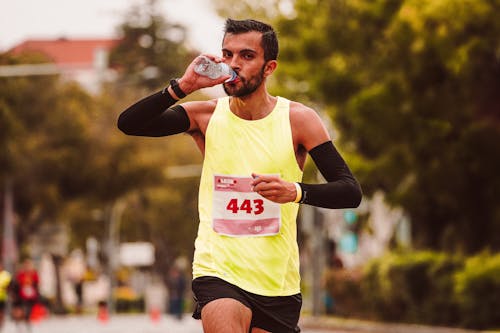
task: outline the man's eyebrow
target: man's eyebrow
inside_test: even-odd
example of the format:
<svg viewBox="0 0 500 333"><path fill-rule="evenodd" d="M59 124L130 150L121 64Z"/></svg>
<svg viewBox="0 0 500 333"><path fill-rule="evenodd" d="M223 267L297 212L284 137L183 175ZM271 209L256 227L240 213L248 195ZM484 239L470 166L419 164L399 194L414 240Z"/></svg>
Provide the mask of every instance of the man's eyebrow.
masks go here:
<svg viewBox="0 0 500 333"><path fill-rule="evenodd" d="M253 49L244 49L240 50L240 53L247 52L253 53L257 53L257 51Z"/></svg>
<svg viewBox="0 0 500 333"><path fill-rule="evenodd" d="M238 51L238 53L242 53L246 52L253 53L257 53L257 51L253 49L242 49ZM226 48L222 48L222 52L225 52L236 53Z"/></svg>

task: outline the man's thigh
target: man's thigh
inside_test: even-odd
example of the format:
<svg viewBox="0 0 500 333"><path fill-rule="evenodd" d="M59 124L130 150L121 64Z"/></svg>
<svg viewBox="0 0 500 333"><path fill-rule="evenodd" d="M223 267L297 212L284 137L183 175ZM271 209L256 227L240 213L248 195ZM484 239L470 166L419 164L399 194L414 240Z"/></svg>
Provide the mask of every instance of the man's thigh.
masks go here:
<svg viewBox="0 0 500 333"><path fill-rule="evenodd" d="M203 328L205 333L248 333L252 317L252 313L249 308L237 300L230 298L221 298L209 302L201 309L201 317Z"/></svg>
<svg viewBox="0 0 500 333"><path fill-rule="evenodd" d="M193 316L195 319L210 320L223 317L225 311L231 311L231 318L247 318L242 316L242 312L246 313L250 310L250 325L252 328L252 333L258 333L271 332L282 333L301 332L297 325L302 302L300 294L296 295L281 297L269 297L252 294L241 289L218 278L212 277L202 277L194 280L192 285L196 303L196 307ZM202 318L202 310L210 304L210 310L209 314ZM213 303L221 299L226 299L226 301Z"/></svg>

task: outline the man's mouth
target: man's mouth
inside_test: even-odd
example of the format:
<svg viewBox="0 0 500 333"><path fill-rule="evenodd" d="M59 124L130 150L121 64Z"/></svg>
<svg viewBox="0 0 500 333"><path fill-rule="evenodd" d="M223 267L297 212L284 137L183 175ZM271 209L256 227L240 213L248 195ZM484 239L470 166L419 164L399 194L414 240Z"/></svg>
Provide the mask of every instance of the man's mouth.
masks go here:
<svg viewBox="0 0 500 333"><path fill-rule="evenodd" d="M240 77L236 77L234 80L227 82L225 82L225 85L234 85L239 82L241 81Z"/></svg>

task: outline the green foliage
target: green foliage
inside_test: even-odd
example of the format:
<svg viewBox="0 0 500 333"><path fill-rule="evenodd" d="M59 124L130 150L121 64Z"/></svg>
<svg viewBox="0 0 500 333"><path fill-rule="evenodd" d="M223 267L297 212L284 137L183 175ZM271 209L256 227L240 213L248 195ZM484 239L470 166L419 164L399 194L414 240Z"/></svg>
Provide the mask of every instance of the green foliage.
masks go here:
<svg viewBox="0 0 500 333"><path fill-rule="evenodd" d="M182 135L168 138L147 138L126 136L115 127L118 115L131 104L164 84L171 78L179 76L194 56L194 52L186 48L184 27L166 22L155 10L155 0L144 6L131 8L120 28L123 39L111 56L111 65L119 71L120 78L114 83L107 84L100 95L90 95L76 84L60 80L58 76L36 76L0 78L0 182L11 179L14 185L14 210L20 222L16 229L19 245L26 249L28 237L35 234L41 224L66 223L70 232L70 249L77 247L84 248L88 237L94 237L104 244L108 242L112 208L124 204L123 214L114 218L120 241L150 241L155 245L157 259L155 269L164 274L177 256L192 257L193 245L197 227L197 200L198 178L170 179L166 178L166 169L170 166L201 163L201 154L190 137ZM8 54L0 54L0 64L15 64L48 62L43 56L36 54L24 54L14 57ZM194 93L192 98L207 98Z"/></svg>
<svg viewBox="0 0 500 333"><path fill-rule="evenodd" d="M371 260L363 269L361 273L357 270L332 270L325 275L325 288L335 301L338 315L397 322L466 327L477 329L494 329L499 327L500 319L498 314L500 286L500 254L493 255L488 252L466 258L441 252L424 251L409 253L389 253L380 258Z"/></svg>
<svg viewBox="0 0 500 333"><path fill-rule="evenodd" d="M107 204L120 200L126 204L119 225L120 242L151 241L155 247L156 258L155 269L161 273L166 272L168 267L179 254L191 259L194 239L197 228L197 200L198 178L170 179L166 178L166 171L169 166L201 163L200 153L191 138L185 134L166 138L148 138L127 136L116 129L116 120L120 112L145 94L144 90L110 86L96 101L102 111L94 117L93 138L93 157L95 168L95 192L86 198L85 208L73 207L72 229L75 235L74 243L84 245L85 237L92 236L105 241L108 235L106 230L108 209Z"/></svg>
<svg viewBox="0 0 500 333"><path fill-rule="evenodd" d="M169 166L201 163L200 153L190 137L180 135L167 138L148 138L128 137L119 132L113 140L120 148L121 155L107 156L101 160L105 168L110 160L121 169L125 170L130 166L143 165L144 169L134 169L139 173L127 179L117 179L117 182L104 184L105 188L120 189L124 181L128 190L125 197L126 203L120 228L122 241L135 241L148 240L154 244L157 258L156 269L160 272L166 272L177 256L192 257L193 246L198 224L197 203L198 177L179 179L166 179L165 172ZM110 103L120 101L119 105L108 105L109 109L116 110L112 118L113 127L119 112L132 103L150 93L152 89L164 86L169 79L180 76L191 60L196 56L197 51L186 48L186 28L180 25L168 23L165 18L157 14L156 1L150 1L144 5L132 7L120 27L122 40L111 55L111 65L119 69L120 77L117 84L108 88ZM207 98L194 94L188 98ZM105 179L114 177L111 172ZM136 181L141 174L142 181ZM117 170L115 165L109 170Z"/></svg>
<svg viewBox="0 0 500 333"><path fill-rule="evenodd" d="M397 255L392 254L371 262L367 267L363 282L364 298L372 312L382 319L387 320L409 322L421 322L431 324L448 324L455 323L457 319L457 306L453 299L453 275L462 263L459 259L450 257L444 254L438 254L430 252L420 252L418 253Z"/></svg>
<svg viewBox="0 0 500 333"><path fill-rule="evenodd" d="M335 315L348 317L361 316L366 315L367 311L363 302L363 295L361 285L363 275L360 269L329 268L324 274L325 288L327 294L332 298L333 302L331 311Z"/></svg>
<svg viewBox="0 0 500 333"><path fill-rule="evenodd" d="M455 292L459 301L461 313L462 323L468 327L483 328L500 328L500 314L498 310L500 306L500 254L491 255L488 251L466 260L464 269L458 272L455 277Z"/></svg>
<svg viewBox="0 0 500 333"><path fill-rule="evenodd" d="M319 110L328 112L341 135L336 141L368 196L378 190L384 191L390 203L403 207L411 217L414 245L418 247L473 253L487 247L498 250L500 242L500 206L497 199L500 179L496 174L500 167L500 96L497 91L500 84L499 40L500 26L498 1L414 0L296 0L293 11L280 11L286 1L272 1L260 3L241 0L235 8L246 8L246 12L237 10L236 17L250 16L264 20L271 19L280 36L280 62L272 82L271 91L314 106ZM216 1L221 13L231 13L232 4ZM263 4L270 4L272 10L267 16L259 10Z"/></svg>
<svg viewBox="0 0 500 333"><path fill-rule="evenodd" d="M120 238L124 241L151 241L155 244L160 264L158 270L164 273L167 259L179 254L190 258L197 225L196 203L197 177L178 181L165 179L165 170L168 166L200 163L200 153L190 138L183 136L161 139L129 137L118 131L116 121L119 113L146 93L139 88L120 84L107 86L101 95L90 95L75 83L62 82L57 76L0 78L0 161L0 182L11 179L14 185L15 212L21 222L16 229L20 246L25 247L29 236L35 234L42 223L66 223L71 234L69 248L79 247L84 249L86 239L91 236L103 242L107 241L110 209L117 201L125 202L124 218L119 228ZM1 63L32 63L38 61L36 57L0 55ZM148 204L136 204L139 198Z"/></svg>
<svg viewBox="0 0 500 333"><path fill-rule="evenodd" d="M17 77L0 79L0 122L5 128L0 139L0 161L0 179L2 183L7 179L12 179L16 214L23 223L18 224L19 241L22 242L37 229L38 225L43 221L56 219L63 209L63 200L72 200L89 190L84 178L74 177L75 173L85 169L85 161L89 157L88 122L94 110L90 96L79 87L73 84L62 84L56 75L42 77ZM24 55L14 58L8 55L0 55L1 63L15 64L20 62L37 63L41 59L37 56Z"/></svg>
<svg viewBox="0 0 500 333"><path fill-rule="evenodd" d="M255 18L264 21L270 21L282 14L282 9L287 9L291 10L291 1L285 0L270 0L229 2L226 0L212 0L212 3L220 16L235 19L242 19Z"/></svg>

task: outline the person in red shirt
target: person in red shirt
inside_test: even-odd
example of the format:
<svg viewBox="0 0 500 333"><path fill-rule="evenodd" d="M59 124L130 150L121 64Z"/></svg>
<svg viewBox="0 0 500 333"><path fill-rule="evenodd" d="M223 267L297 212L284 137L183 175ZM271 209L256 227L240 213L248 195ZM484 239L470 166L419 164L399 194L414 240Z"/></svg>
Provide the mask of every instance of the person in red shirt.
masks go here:
<svg viewBox="0 0 500 333"><path fill-rule="evenodd" d="M25 320L28 325L33 307L39 300L39 292L38 288L39 284L39 277L37 272L31 259L27 259L23 261L22 267L18 271L15 277L15 292L14 309L17 310L18 318L13 318L17 321Z"/></svg>

